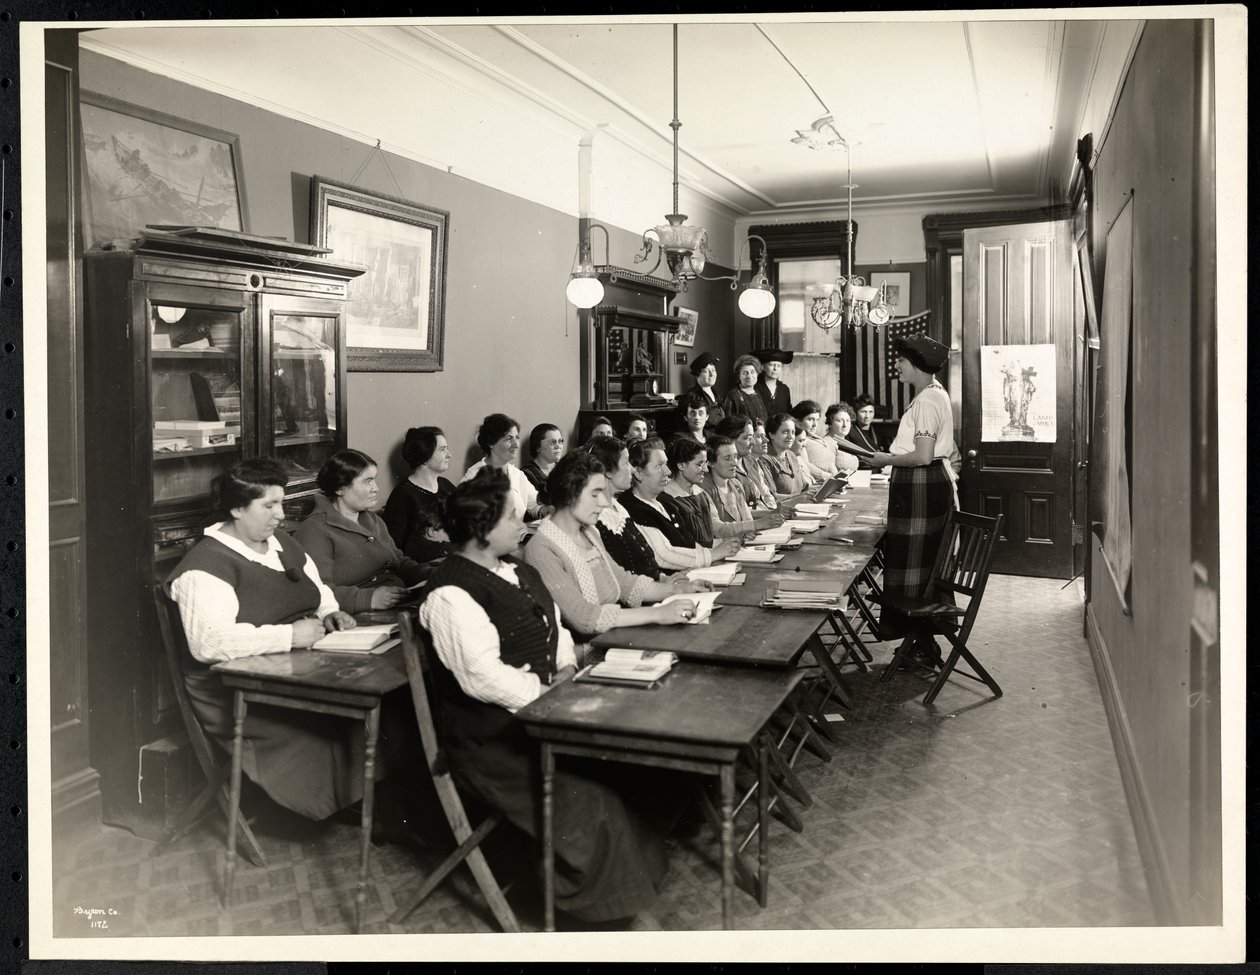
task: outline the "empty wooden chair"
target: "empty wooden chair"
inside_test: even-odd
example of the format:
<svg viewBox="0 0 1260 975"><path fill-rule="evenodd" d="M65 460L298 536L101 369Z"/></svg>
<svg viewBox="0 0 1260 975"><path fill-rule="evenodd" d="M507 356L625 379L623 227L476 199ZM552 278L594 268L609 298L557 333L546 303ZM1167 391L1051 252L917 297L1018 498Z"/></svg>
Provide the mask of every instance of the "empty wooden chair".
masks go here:
<svg viewBox="0 0 1260 975"><path fill-rule="evenodd" d="M1002 696L1002 689L978 661L967 643L982 601L1003 516L992 518L956 511L951 516L926 590L920 599L893 602L883 596L882 603L900 610L908 616L914 629L910 637L901 644L881 678L887 680L916 642L935 649L935 636L944 636L952 648L946 658L933 668L938 676L922 701L930 705L953 673L986 684L996 698ZM955 669L960 660L965 660L973 672ZM961 596L966 605L956 604Z"/></svg>
<svg viewBox="0 0 1260 975"><path fill-rule="evenodd" d="M228 780L230 772L230 756L216 747L206 735L193 708L185 683L184 671L189 652L177 604L159 588L153 590L154 602L170 677L181 716L194 753L206 779L206 785L181 814L166 835L151 852L151 857L160 855L194 826L204 815L211 800L216 799L226 819L229 808ZM266 866L266 860L256 839L243 816L238 812L237 826L244 840L243 851L248 859L257 866Z"/></svg>
<svg viewBox="0 0 1260 975"><path fill-rule="evenodd" d="M390 917L392 923L403 922L459 864L466 861L481 892L499 925L507 932L518 932L520 927L480 848L480 844L502 822L503 816L496 811L487 816L477 827L472 827L448 767L433 719L425 676L426 661L431 650L427 632L406 613L400 613L399 618L403 654L426 766L431 776L444 813L458 846L426 879L419 890Z"/></svg>

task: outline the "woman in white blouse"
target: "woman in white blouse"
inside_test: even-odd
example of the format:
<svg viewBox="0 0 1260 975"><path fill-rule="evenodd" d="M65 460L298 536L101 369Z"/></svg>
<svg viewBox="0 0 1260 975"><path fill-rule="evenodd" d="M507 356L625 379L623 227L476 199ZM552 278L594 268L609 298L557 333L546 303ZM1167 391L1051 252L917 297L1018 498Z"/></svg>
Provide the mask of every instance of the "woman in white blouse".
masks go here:
<svg viewBox="0 0 1260 975"><path fill-rule="evenodd" d="M191 658L185 662L185 681L194 710L208 736L228 751L234 735L230 696L209 666L220 661L309 647L327 631L354 627L354 618L341 611L331 590L323 582L313 561L295 540L277 530L284 520L283 503L287 474L276 461L265 458L243 461L214 480L211 501L224 520L205 529L203 539L184 556L168 578L165 589L177 602ZM244 732L243 771L278 803L309 818L324 819L358 800L362 791L362 766L358 748L354 748L346 721L259 705L250 708Z"/></svg>
<svg viewBox="0 0 1260 975"><path fill-rule="evenodd" d="M477 443L486 456L468 468L461 480L466 481L471 479L484 467L501 469L508 475L513 505L518 517L530 520L548 515L553 508L540 502L537 491L515 462L518 456L520 444L519 422L504 414L496 413L485 416L478 430Z"/></svg>
<svg viewBox="0 0 1260 975"><path fill-rule="evenodd" d="M884 549L884 591L891 600L911 600L921 596L929 580L950 512L957 506L951 457L955 454L952 413L948 394L935 377L948 359L948 348L923 334L893 341L898 380L914 387L917 394L900 420L897 435L888 452L875 452L869 461L873 467L891 466L889 502ZM902 635L909 629L905 617L885 606L879 624L887 637Z"/></svg>
<svg viewBox="0 0 1260 975"><path fill-rule="evenodd" d="M560 622L560 610L535 569L508 556L517 549L524 527L510 498L510 486L502 471L487 470L460 484L447 500L444 518L454 551L429 579L428 594L420 610L420 623L428 632L436 659L430 661L437 716L452 774L463 789L475 795L536 841L541 836L537 751L514 712L574 676L574 640ZM668 867L662 830L651 809L635 805L659 792L614 786L615 763L566 759L555 771L555 790L564 799L555 804L556 905L582 922L604 922L633 916L651 903Z"/></svg>

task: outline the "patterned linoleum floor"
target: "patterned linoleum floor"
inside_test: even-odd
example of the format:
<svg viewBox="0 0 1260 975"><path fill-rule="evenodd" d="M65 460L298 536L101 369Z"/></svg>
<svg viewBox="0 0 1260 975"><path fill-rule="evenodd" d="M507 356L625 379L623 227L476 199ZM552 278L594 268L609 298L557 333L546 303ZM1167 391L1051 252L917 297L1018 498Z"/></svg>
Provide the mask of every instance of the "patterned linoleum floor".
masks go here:
<svg viewBox="0 0 1260 975"><path fill-rule="evenodd" d="M909 672L878 682L892 645L874 646L875 666L869 674L849 673L856 707L845 715L830 763L805 752L796 768L814 800L808 808L788 800L805 827L798 835L776 820L771 830L771 889L766 909L738 890L735 897L735 926L752 929L826 929L1145 926L1155 923L1093 666L1082 633L1078 590L1053 580L993 576L970 645L1006 691L1003 699L987 700L982 685L953 680L929 709L920 703L927 683ZM214 818L157 859L148 855L154 844L108 826L60 856L54 867L54 923L57 936L100 935L72 912L76 904L109 903L111 936L347 934L353 922L353 890L358 868L358 830L351 825L307 824L263 805L255 823L269 865L262 869L240 860L231 911L218 906L221 827ZM442 856L382 845L373 849L365 931L380 933L495 931L467 870L460 868L400 927L385 920ZM717 840L707 828L691 839L671 840L671 868L657 904L634 922L637 930L720 930ZM538 923L528 881L513 893L526 925Z"/></svg>

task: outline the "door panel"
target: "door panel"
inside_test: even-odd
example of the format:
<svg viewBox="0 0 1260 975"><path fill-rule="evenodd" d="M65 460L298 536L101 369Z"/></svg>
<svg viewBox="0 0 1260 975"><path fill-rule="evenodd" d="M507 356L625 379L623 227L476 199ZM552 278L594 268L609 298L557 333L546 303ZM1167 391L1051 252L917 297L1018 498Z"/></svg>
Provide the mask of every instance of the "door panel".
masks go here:
<svg viewBox="0 0 1260 975"><path fill-rule="evenodd" d="M964 509L1004 515L1003 535L996 548L994 570L1003 573L1068 578L1071 574L1073 367L1071 224L1065 221L970 229L963 234L963 420L959 439L965 460L962 499ZM980 347L988 345L1055 345L1055 443L1018 441L982 442Z"/></svg>

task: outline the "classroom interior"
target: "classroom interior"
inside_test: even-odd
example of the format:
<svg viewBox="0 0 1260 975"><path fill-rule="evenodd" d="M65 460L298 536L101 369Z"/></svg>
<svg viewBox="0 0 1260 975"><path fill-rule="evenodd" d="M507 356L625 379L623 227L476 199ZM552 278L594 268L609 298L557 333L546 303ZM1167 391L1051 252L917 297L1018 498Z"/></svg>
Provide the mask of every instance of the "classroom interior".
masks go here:
<svg viewBox="0 0 1260 975"><path fill-rule="evenodd" d="M747 283L761 252L780 287L776 315L750 320L729 283L694 280L665 304L695 312L693 346L667 346L659 387L677 394L693 383L686 364L703 350L721 359L718 390L729 388L728 365L755 346L798 342L797 381L832 402L864 391L859 327L811 334L807 299L787 300L785 263L803 256L845 262L845 219L859 228L850 273L908 275L904 312L955 351L946 374L963 452L982 443L978 344L1053 344L1057 413L1052 486L1019 501L1024 532L1043 527L1048 552L996 567L972 638L1007 693L996 701L952 684L933 709L914 678L877 679L893 648L877 644L870 671L851 675L855 699L830 762L806 754L800 771L814 796L799 833L775 824L769 905L736 896L736 927L758 930L1220 926L1230 907L1223 891L1222 672L1243 648L1223 643L1217 431L1217 116L1213 90L1222 21L1188 18L826 23L681 20L676 75L669 22L111 27L45 32L44 107L47 227L49 646L41 665L49 674L53 937L93 937L67 905L108 895L121 914L116 936L349 934L356 827L306 822L247 792L245 800L269 866L240 865L232 909L218 900L222 828L213 816L159 858L149 854L199 776L155 666L134 663L161 648L127 646L127 673L114 672L100 647L91 537L123 530L101 517L102 466L128 464L127 444L92 444L83 391L96 341L84 256L94 245L80 113L85 105L128 106L232 137L248 233L313 245L312 176L446 213L441 344L422 371L390 371L388 356L352 363L344 382L345 442L380 460L382 499L400 476L399 445L408 425L439 424L451 442L455 478L476 459L476 424L490 412L558 424L575 444L600 412L592 316L565 299L585 241L596 263L638 271L642 232L671 207L709 232L710 269ZM374 849L365 933L495 932L470 876L459 870L401 927L385 919L445 853L384 846ZM1030 283L1028 295L1058 316L1048 333L1004 336L974 323L999 313L984 282L999 228L1049 227L1051 277ZM632 931L720 930L715 841L705 834L672 841L670 873L656 908L637 918ZM1114 273L1129 280L1124 371L1108 372L1105 283ZM824 111L851 140L852 200L846 199L844 154L812 153L790 140ZM985 511L1006 488L964 464L961 497ZM1116 491L1126 495L1123 580L1098 511L1116 512ZM814 45L833 35L856 63L824 70ZM856 82L862 64L890 69L879 82ZM121 607L141 633L151 605ZM1124 248L1107 246L1118 225L1129 226ZM971 100L932 113L961 91Z"/></svg>

